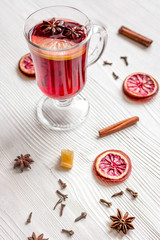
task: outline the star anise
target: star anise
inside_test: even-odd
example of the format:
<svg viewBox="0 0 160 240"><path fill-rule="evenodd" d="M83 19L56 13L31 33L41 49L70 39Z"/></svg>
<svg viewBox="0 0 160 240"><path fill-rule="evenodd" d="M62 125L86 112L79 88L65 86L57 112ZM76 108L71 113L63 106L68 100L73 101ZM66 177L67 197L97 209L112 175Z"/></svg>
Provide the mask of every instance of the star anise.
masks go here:
<svg viewBox="0 0 160 240"><path fill-rule="evenodd" d="M17 156L16 160L15 158L16 163L14 164L14 168L18 167L22 170L20 171L23 172L24 168L31 168L30 164L34 162L30 157L30 154L21 155L23 154L19 155L21 156Z"/></svg>
<svg viewBox="0 0 160 240"><path fill-rule="evenodd" d="M114 222L109 226L112 228L117 230L117 232L122 231L125 235L129 229L134 229L134 226L130 223L136 218L134 217L128 217L128 212L125 213L124 218L122 214L122 213L118 208L117 211L117 216L110 216L110 219Z"/></svg>
<svg viewBox="0 0 160 240"><path fill-rule="evenodd" d="M64 22L61 20L57 20L54 18L53 18L49 21L43 21L43 25L42 23L41 28L45 34L46 33L57 34L62 32L64 27Z"/></svg>
<svg viewBox="0 0 160 240"><path fill-rule="evenodd" d="M84 32L82 28L80 27L75 27L67 26L69 27L65 27L63 31L63 35L67 37L72 38L74 40L79 38L83 36L84 34Z"/></svg>
<svg viewBox="0 0 160 240"><path fill-rule="evenodd" d="M44 234L42 234L37 237L36 236L34 232L32 233L32 237L28 237L28 240L48 240L49 238L46 239L45 237L45 239L43 238Z"/></svg>

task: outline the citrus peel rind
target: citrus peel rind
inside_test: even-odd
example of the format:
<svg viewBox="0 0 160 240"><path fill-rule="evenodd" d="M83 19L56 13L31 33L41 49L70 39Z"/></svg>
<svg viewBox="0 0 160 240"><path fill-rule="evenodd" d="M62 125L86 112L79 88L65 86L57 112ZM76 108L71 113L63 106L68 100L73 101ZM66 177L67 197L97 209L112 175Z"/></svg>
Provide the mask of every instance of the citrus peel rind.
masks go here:
<svg viewBox="0 0 160 240"><path fill-rule="evenodd" d="M69 168L69 169L73 167L74 152L70 150L66 149L62 149L61 152L61 167L68 168Z"/></svg>

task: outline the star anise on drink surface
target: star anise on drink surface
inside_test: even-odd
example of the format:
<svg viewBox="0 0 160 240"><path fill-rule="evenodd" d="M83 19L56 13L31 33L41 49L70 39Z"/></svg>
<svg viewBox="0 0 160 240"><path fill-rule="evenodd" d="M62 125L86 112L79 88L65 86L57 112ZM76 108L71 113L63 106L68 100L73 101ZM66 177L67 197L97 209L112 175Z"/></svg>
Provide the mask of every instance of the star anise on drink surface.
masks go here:
<svg viewBox="0 0 160 240"><path fill-rule="evenodd" d="M63 35L67 37L72 38L74 40L79 38L83 36L84 34L84 32L82 28L80 27L75 27L67 26L69 27L65 27L63 31Z"/></svg>
<svg viewBox="0 0 160 240"><path fill-rule="evenodd" d="M42 234L37 237L36 236L34 232L32 233L32 237L28 237L28 240L48 240L49 238L46 239L45 237L45 239L43 238L44 234Z"/></svg>
<svg viewBox="0 0 160 240"><path fill-rule="evenodd" d="M24 154L26 155L21 154L20 156L16 156L18 157L14 160L16 161L14 165L14 169L15 168L19 167L21 170L22 173L25 167L26 168L31 168L30 164L34 162L30 157L30 154Z"/></svg>
<svg viewBox="0 0 160 240"><path fill-rule="evenodd" d="M128 217L128 212L125 213L124 218L122 214L122 213L118 208L117 211L117 216L110 216L110 219L114 222L109 226L112 228L117 230L117 232L118 232L122 231L125 235L129 229L134 229L134 226L130 223L136 218L134 217Z"/></svg>
<svg viewBox="0 0 160 240"><path fill-rule="evenodd" d="M41 28L45 34L46 33L57 34L62 32L64 27L64 21L60 20L55 20L57 19L53 18L49 21L43 21L43 25L42 23Z"/></svg>

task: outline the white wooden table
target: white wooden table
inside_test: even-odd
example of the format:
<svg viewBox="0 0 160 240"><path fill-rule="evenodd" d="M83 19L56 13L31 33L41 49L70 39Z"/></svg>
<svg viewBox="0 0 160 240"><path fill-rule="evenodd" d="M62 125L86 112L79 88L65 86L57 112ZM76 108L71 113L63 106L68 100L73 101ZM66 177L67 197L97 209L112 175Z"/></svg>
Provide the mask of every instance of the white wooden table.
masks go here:
<svg viewBox="0 0 160 240"><path fill-rule="evenodd" d="M71 0L45 0L37 0L17 1L2 0L0 10L1 28L0 35L1 47L0 61L1 76L0 85L0 212L0 240L24 240L31 235L33 231L38 235L42 233L51 240L59 240L68 239L67 235L61 233L61 228L72 229L76 232L71 238L75 240L118 239L149 240L160 240L160 214L159 203L160 183L159 179L160 169L160 94L154 99L147 103L137 104L129 102L124 98L121 89L122 82L128 74L139 71L151 74L159 81L160 73L160 44L159 40L160 10L160 0L123 0L119 1L113 0L83 0L79 1ZM35 110L37 102L42 95L34 80L26 79L17 69L17 64L21 56L29 51L23 35L23 27L26 17L34 11L42 7L57 4L64 4L76 7L85 12L91 19L100 21L107 25L109 37L107 48L101 59L93 66L88 69L88 81L83 92L90 102L91 108L88 119L78 129L68 132L55 132L42 128L36 118ZM96 180L92 173L92 164L96 155L108 149L120 149L129 155L132 161L133 167L132 173L128 180L118 185L105 184ZM109 215L115 215L118 207L124 214L127 210L130 216L135 216L134 224L135 230L131 231L125 236L109 228L111 222ZM138 124L120 132L101 139L97 139L97 131L106 126L135 115L140 117ZM153 44L147 49L131 41L117 35L117 31L122 24L136 31L153 39ZM59 217L59 208L53 211L53 207L58 198L55 192L59 188L58 179L63 179L68 185L65 191L69 196L63 217ZM13 161L16 155L30 153L35 162L31 169L22 173L13 169ZM74 166L72 170L66 171L58 167L61 148L73 149L75 153ZM126 187L132 188L139 193L138 199L132 200L130 195L125 192ZM112 208L106 208L98 203L101 197L113 202ZM74 219L83 211L87 211L88 215L86 220L74 223ZM111 199L111 195L121 190L125 191L124 196ZM31 210L33 213L32 222L26 226L25 222ZM119 56L128 56L129 65L127 68ZM113 66L103 66L103 59L113 62ZM121 77L115 81L112 76L113 71Z"/></svg>

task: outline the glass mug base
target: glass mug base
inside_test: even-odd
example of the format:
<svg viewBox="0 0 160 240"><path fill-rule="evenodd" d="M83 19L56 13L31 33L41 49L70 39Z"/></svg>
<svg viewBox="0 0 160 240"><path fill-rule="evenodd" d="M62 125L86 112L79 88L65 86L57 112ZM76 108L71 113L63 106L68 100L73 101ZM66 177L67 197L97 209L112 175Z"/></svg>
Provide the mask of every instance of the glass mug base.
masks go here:
<svg viewBox="0 0 160 240"><path fill-rule="evenodd" d="M62 101L52 99L48 97L44 96L41 98L38 104L37 109L37 116L39 121L48 128L52 130L68 130L73 129L83 122L86 118L89 112L89 104L87 100L81 95L79 94L73 98L66 100L60 100Z"/></svg>

